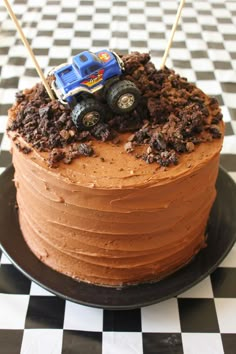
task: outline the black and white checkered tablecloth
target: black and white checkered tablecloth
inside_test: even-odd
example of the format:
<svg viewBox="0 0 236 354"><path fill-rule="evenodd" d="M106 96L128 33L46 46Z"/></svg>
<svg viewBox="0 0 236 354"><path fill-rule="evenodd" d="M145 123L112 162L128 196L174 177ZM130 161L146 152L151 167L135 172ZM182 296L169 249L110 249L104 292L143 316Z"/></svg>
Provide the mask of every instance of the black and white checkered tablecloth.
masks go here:
<svg viewBox="0 0 236 354"><path fill-rule="evenodd" d="M26 278L1 253L0 282L0 354L57 354L61 353L98 354L223 354L236 354L236 248L235 246L220 267L210 276L193 288L177 297L156 305L129 311L110 311L82 306L61 299L47 292ZM108 47L115 49L119 52L138 51L150 51L156 65L160 63L177 9L177 0L69 0L14 0L13 6L42 68L47 72L51 67L66 61L73 55L88 48L95 50ZM194 82L208 94L217 97L221 105L226 125L226 134L221 158L222 164L236 181L236 0L187 0L168 60L167 65ZM1 1L0 11L0 174L11 162L8 139L4 133L7 117L7 111L13 102L16 90L32 86L38 79L32 64Z"/></svg>

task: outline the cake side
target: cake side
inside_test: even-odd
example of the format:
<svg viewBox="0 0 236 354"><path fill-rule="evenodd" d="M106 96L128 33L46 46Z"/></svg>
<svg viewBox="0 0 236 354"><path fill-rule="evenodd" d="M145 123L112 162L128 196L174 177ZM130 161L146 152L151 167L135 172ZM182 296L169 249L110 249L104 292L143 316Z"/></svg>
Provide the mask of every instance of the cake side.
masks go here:
<svg viewBox="0 0 236 354"><path fill-rule="evenodd" d="M46 169L39 168L26 156L15 150L13 154L14 164L16 169L15 180L17 188L17 200L19 207L21 228L27 243L34 253L45 263L56 270L78 279L93 283L109 285L121 285L156 279L165 276L190 260L205 244L205 229L210 210L216 194L214 185L218 171L218 154L207 160L199 166L178 178L170 178L168 182L162 184L154 183L146 187L107 189L84 187L61 180L48 173Z"/></svg>

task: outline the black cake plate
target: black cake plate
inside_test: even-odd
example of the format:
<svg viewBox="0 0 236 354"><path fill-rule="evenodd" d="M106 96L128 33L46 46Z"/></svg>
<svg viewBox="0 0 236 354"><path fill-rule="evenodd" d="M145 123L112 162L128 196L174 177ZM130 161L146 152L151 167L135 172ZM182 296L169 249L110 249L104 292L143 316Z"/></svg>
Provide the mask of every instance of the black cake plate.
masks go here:
<svg viewBox="0 0 236 354"><path fill-rule="evenodd" d="M218 191L216 199L212 209L207 228L208 238L207 242L208 246L199 252L191 262L183 268L159 282L121 288L111 288L98 286L76 281L51 269L38 260L30 250L24 240L19 227L17 212L15 205L16 191L12 180L14 172L12 165L0 177L0 245L2 250L15 266L26 276L41 286L53 293L65 299L89 306L97 307L107 309L133 309L159 302L180 294L199 282L213 272L226 256L233 246L236 238L236 185L229 175L220 167L216 186Z"/></svg>

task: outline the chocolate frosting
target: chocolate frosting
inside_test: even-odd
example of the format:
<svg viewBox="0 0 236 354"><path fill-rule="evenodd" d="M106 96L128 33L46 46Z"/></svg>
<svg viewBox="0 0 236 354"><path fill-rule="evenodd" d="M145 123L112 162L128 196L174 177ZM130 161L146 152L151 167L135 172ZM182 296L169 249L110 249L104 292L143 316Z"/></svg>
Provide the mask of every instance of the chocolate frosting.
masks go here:
<svg viewBox="0 0 236 354"><path fill-rule="evenodd" d="M122 144L118 146L108 142L94 141L94 145L97 153L95 157L81 157L75 160L70 165L60 164L55 170L47 166L45 153L33 149L27 156L17 149L16 142L28 144L14 132L10 132L15 170L15 184L17 188L17 201L19 205L20 224L24 238L34 254L43 262L54 269L79 280L109 286L117 286L157 280L171 273L184 265L205 245L205 229L210 210L216 196L215 183L218 172L219 156L222 144L222 138L196 146L195 151L181 155L179 164L165 169L156 164L147 164L124 151ZM121 140L127 141L127 135L121 134ZM220 128L223 133L223 125L221 121Z"/></svg>

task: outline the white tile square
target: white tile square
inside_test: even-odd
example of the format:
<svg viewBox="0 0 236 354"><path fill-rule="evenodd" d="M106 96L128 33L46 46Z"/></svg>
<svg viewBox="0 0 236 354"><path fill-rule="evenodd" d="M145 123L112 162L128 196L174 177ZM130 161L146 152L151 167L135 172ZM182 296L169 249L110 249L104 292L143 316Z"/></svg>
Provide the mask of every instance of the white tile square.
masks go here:
<svg viewBox="0 0 236 354"><path fill-rule="evenodd" d="M224 93L223 91L223 97L225 105L227 105L228 107L235 108L236 110L236 104L235 93Z"/></svg>
<svg viewBox="0 0 236 354"><path fill-rule="evenodd" d="M236 67L235 65L235 70L233 69L228 70L218 69L215 70L215 75L216 79L220 82L236 82ZM230 63L234 65L234 63L232 62Z"/></svg>
<svg viewBox="0 0 236 354"><path fill-rule="evenodd" d="M69 61L71 50L69 46L54 46L49 49L49 57L52 58L68 58Z"/></svg>
<svg viewBox="0 0 236 354"><path fill-rule="evenodd" d="M0 88L0 94L1 104L13 104L11 103L15 102L15 99L16 89L6 89Z"/></svg>
<svg viewBox="0 0 236 354"><path fill-rule="evenodd" d="M103 310L85 306L80 305L72 302L66 301L65 313L64 320L64 329L72 330L91 331L102 331L103 327Z"/></svg>
<svg viewBox="0 0 236 354"><path fill-rule="evenodd" d="M182 68L178 69L178 75L179 73L182 77L186 77L189 82L194 82L195 84L196 80L196 76L195 72L191 69L187 69Z"/></svg>
<svg viewBox="0 0 236 354"><path fill-rule="evenodd" d="M0 176L5 170L5 168L0 167Z"/></svg>
<svg viewBox="0 0 236 354"><path fill-rule="evenodd" d="M231 117L229 112L228 107L224 106L221 106L221 112L223 116L223 121L226 122L231 122Z"/></svg>
<svg viewBox="0 0 236 354"><path fill-rule="evenodd" d="M46 290L42 287L38 285L34 282L32 280L31 284L30 293L31 296L56 296L50 292Z"/></svg>
<svg viewBox="0 0 236 354"><path fill-rule="evenodd" d="M204 333L182 333L182 340L184 352L186 354L198 354L202 353L207 354L224 354L224 352L220 334Z"/></svg>
<svg viewBox="0 0 236 354"><path fill-rule="evenodd" d="M212 298L214 297L213 294L211 282L209 275L207 278L202 281L198 284L194 286L188 290L178 296L180 298Z"/></svg>
<svg viewBox="0 0 236 354"><path fill-rule="evenodd" d="M8 117L6 116L1 116L0 119L0 131L1 133L5 132L6 127L7 123L7 121Z"/></svg>
<svg viewBox="0 0 236 354"><path fill-rule="evenodd" d="M0 329L24 329L26 315L29 301L29 296L27 295L18 295L4 294L0 294Z"/></svg>
<svg viewBox="0 0 236 354"><path fill-rule="evenodd" d="M6 134L4 134L1 144L1 150L8 151L10 150L11 143L10 140Z"/></svg>
<svg viewBox="0 0 236 354"><path fill-rule="evenodd" d="M197 86L198 87L204 92L208 94L209 95L217 95L221 94L222 91L221 86L216 80L200 80L196 82Z"/></svg>
<svg viewBox="0 0 236 354"><path fill-rule="evenodd" d="M204 58L200 58L196 59L191 59L192 66L195 71L199 71L203 72L214 71L214 67L212 62L211 61L211 60Z"/></svg>
<svg viewBox="0 0 236 354"><path fill-rule="evenodd" d="M12 264L8 257L3 253L2 252L1 260L1 264ZM1 170L0 172L1 174Z"/></svg>
<svg viewBox="0 0 236 354"><path fill-rule="evenodd" d="M221 153L224 154L224 153L227 154L227 153L229 154L234 152L235 154L236 150L236 137L235 135L233 136L225 136L224 138L223 145Z"/></svg>
<svg viewBox="0 0 236 354"><path fill-rule="evenodd" d="M23 336L22 345L20 354L61 354L62 348L63 330L53 329L26 329Z"/></svg>
<svg viewBox="0 0 236 354"><path fill-rule="evenodd" d="M102 354L143 354L142 335L142 333L124 332L103 332L102 350Z"/></svg>
<svg viewBox="0 0 236 354"><path fill-rule="evenodd" d="M164 333L173 332L179 332L181 331L180 327L180 323L178 305L176 297L172 299L156 304L142 308L141 310L142 326L142 332L160 332Z"/></svg>
<svg viewBox="0 0 236 354"><path fill-rule="evenodd" d="M217 315L218 320L221 334L222 333L236 333L236 298L215 298L215 303Z"/></svg>

